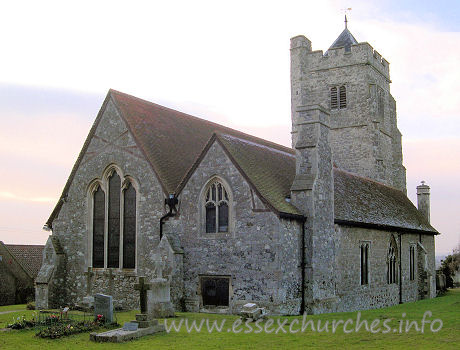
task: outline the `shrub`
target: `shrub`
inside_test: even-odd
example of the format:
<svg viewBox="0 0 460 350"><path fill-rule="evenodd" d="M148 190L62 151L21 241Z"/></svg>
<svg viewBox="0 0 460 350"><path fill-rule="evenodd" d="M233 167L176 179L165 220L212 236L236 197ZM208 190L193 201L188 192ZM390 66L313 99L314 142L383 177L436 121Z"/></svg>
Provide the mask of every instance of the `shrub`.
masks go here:
<svg viewBox="0 0 460 350"><path fill-rule="evenodd" d="M31 310L35 310L35 303L33 301L29 301L26 306L26 309Z"/></svg>

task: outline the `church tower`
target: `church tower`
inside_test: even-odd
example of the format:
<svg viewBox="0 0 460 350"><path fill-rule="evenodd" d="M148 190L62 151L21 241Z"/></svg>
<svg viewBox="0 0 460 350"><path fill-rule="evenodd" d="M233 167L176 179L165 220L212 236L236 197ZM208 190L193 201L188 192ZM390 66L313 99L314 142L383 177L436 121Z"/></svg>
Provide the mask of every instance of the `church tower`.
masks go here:
<svg viewBox="0 0 460 350"><path fill-rule="evenodd" d="M303 36L298 36L291 39L291 84L292 144L294 149L299 135L298 129L299 107L316 105L324 108L329 114L329 139L334 166L394 187L406 192L406 175L402 160L401 134L397 127L396 114L396 103L390 92L390 84L389 63L366 42L359 43L349 31L345 21L345 28L327 51L312 51L310 40Z"/></svg>

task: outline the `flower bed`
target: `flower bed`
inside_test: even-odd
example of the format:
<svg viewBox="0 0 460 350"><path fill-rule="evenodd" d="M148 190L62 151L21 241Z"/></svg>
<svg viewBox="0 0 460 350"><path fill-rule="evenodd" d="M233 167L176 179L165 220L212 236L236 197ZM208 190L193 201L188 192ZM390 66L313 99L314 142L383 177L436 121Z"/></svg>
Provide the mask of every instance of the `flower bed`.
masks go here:
<svg viewBox="0 0 460 350"><path fill-rule="evenodd" d="M94 321L96 322L81 322L64 324L64 323L54 325L41 330L35 334L36 336L42 338L47 338L54 339L75 334L91 331L95 330L104 325L100 322Z"/></svg>

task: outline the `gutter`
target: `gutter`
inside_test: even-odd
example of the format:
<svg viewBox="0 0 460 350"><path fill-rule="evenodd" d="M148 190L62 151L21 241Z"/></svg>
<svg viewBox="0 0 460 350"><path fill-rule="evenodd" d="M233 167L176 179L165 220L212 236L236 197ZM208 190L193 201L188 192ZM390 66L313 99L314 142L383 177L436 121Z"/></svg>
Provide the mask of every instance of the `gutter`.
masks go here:
<svg viewBox="0 0 460 350"><path fill-rule="evenodd" d="M394 232L414 233L420 235L424 234L425 235L439 235L439 232L435 230L433 231L425 230L421 229L409 228L399 227L382 224L378 224L352 221L339 219L335 219L334 222L336 224L348 226L367 228L387 231Z"/></svg>
<svg viewBox="0 0 460 350"><path fill-rule="evenodd" d="M177 213L177 209L176 206L178 203L178 198L174 196L176 195L174 194L170 194L168 198L165 198L164 203L166 205L169 207L169 211L164 215L160 218L160 242L163 236L163 225L165 220L170 217L174 217Z"/></svg>
<svg viewBox="0 0 460 350"><path fill-rule="evenodd" d="M279 217L281 218L300 221L301 225L301 259L300 263L301 271L301 298L300 315L303 315L305 312L305 272L306 268L305 257L305 223L307 219L304 215L289 214L280 212Z"/></svg>

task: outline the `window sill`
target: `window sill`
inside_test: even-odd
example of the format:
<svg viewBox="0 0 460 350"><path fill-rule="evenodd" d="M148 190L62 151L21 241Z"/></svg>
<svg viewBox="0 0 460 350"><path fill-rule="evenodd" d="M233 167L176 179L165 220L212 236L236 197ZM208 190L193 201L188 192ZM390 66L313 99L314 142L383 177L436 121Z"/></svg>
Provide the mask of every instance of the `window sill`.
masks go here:
<svg viewBox="0 0 460 350"><path fill-rule="evenodd" d="M129 269L111 268L93 268L92 272L93 272L97 275L105 275L110 271L112 271L112 274L115 275L130 276L137 277L137 270L135 269Z"/></svg>
<svg viewBox="0 0 460 350"><path fill-rule="evenodd" d="M205 233L201 233L198 238L203 239L225 239L232 238L233 236L232 232L227 232L211 233L207 233L203 232Z"/></svg>

